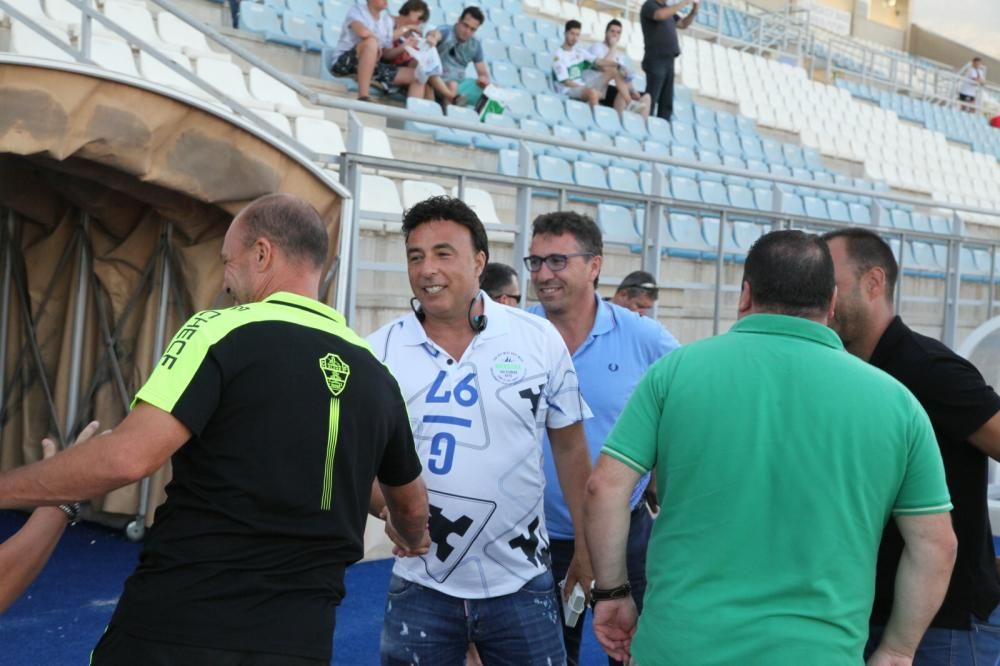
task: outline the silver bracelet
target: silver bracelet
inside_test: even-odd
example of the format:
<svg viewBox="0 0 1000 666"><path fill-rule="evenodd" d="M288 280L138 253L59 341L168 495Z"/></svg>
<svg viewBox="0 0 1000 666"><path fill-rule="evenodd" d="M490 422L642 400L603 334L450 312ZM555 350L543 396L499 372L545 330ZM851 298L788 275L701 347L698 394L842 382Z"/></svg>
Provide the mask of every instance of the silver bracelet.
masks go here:
<svg viewBox="0 0 1000 666"><path fill-rule="evenodd" d="M80 510L81 506L79 502L75 502L70 504L61 504L56 507L66 514L69 525L75 525L79 520Z"/></svg>

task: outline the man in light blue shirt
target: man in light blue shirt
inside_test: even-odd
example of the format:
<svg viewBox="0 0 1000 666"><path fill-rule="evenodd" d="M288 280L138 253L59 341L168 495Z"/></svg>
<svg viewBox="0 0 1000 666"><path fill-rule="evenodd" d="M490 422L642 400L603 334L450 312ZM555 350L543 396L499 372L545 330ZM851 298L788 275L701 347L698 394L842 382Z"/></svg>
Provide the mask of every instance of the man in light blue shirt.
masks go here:
<svg viewBox="0 0 1000 666"><path fill-rule="evenodd" d="M539 216L534 220L530 256L524 259L540 304L529 310L548 319L561 334L571 354L584 398L593 411L593 418L583 421L592 459L596 459L605 440L635 387L650 365L680 345L677 340L656 321L601 299L595 289L603 260L603 244L600 230L590 218L571 212L556 212ZM568 571L574 552L574 532L568 509L562 496L551 454L546 451L545 517L549 533L553 574L557 581L567 578L563 597L569 596L577 579L589 594L590 580ZM646 474L634 489L630 503L632 510L628 549L628 575L639 611L645 587L645 552L653 521L642 498L650 477ZM579 620L574 628L563 627L569 665L577 664L583 622Z"/></svg>

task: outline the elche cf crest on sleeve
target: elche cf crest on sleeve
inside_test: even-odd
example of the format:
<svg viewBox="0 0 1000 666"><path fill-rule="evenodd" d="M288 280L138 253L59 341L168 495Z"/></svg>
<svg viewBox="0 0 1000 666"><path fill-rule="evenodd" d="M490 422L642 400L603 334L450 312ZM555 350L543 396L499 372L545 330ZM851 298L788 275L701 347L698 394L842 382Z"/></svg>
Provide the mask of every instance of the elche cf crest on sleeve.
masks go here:
<svg viewBox="0 0 1000 666"><path fill-rule="evenodd" d="M332 395L336 398L343 392L350 374L350 367L336 354L332 353L328 353L319 360L319 365L323 373L327 385Z"/></svg>

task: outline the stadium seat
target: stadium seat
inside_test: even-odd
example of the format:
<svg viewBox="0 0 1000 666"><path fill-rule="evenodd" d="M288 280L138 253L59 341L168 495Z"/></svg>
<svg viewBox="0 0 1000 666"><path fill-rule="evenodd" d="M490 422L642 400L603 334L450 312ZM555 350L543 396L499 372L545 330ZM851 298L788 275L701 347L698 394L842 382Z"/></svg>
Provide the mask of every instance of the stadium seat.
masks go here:
<svg viewBox="0 0 1000 666"><path fill-rule="evenodd" d="M474 144L474 140L480 133L467 130L463 130L451 128L438 128L434 135L436 140L441 142L455 145L470 146ZM447 109L446 117L453 120L476 124L480 123L479 116L472 108L449 105Z"/></svg>
<svg viewBox="0 0 1000 666"><path fill-rule="evenodd" d="M510 47L515 46L521 47L522 43L522 34L513 26L508 24L496 25L497 33L497 39L508 46L508 53L510 53ZM511 61L518 65L515 58L511 56Z"/></svg>
<svg viewBox="0 0 1000 666"><path fill-rule="evenodd" d="M802 199L800 196L787 192L782 192L780 199L780 212L794 216L805 216L806 214Z"/></svg>
<svg viewBox="0 0 1000 666"><path fill-rule="evenodd" d="M862 225L867 225L871 224L871 211L869 206L861 203L852 202L848 204L850 217L853 224Z"/></svg>
<svg viewBox="0 0 1000 666"><path fill-rule="evenodd" d="M139 69L143 77L152 83L156 83L171 91L186 93L206 101L215 102L216 98L193 82L188 80L165 64L158 60L148 52L142 51L139 55ZM190 61L184 56L176 56L171 59L178 65L187 71L191 71Z"/></svg>
<svg viewBox="0 0 1000 666"><path fill-rule="evenodd" d="M739 137L734 133L724 130L719 132L718 137L718 149L723 155L743 158L743 149L740 143Z"/></svg>
<svg viewBox="0 0 1000 666"><path fill-rule="evenodd" d="M127 43L116 38L96 34L92 36L91 49L91 59L98 65L108 70L132 76L139 77L132 51ZM262 108L273 111L273 105L265 104L254 108ZM237 99L241 102L249 102L249 99ZM240 74L240 84L242 84L242 74Z"/></svg>
<svg viewBox="0 0 1000 666"><path fill-rule="evenodd" d="M597 130L587 130L584 134L584 142L589 146L596 147L613 148L614 144L612 139L609 135ZM589 152L585 158L589 161L604 166L609 166L619 158L614 158L609 154L597 152Z"/></svg>
<svg viewBox="0 0 1000 666"><path fill-rule="evenodd" d="M573 148L558 146L547 146L544 153L573 162L583 158L584 151ZM581 132L574 128L563 125L556 125L553 129L553 136L557 138L577 144L583 144L583 136Z"/></svg>
<svg viewBox="0 0 1000 666"><path fill-rule="evenodd" d="M465 187L463 201L470 206L484 224L503 224L497 213L494 201L489 192L480 188L470 187ZM458 188L454 187L451 191L451 196L458 196Z"/></svg>
<svg viewBox="0 0 1000 666"><path fill-rule="evenodd" d="M488 63L503 62L510 62L507 45L498 40L488 39L481 40L484 58Z"/></svg>
<svg viewBox="0 0 1000 666"><path fill-rule="evenodd" d="M504 61L494 61L490 63L490 67L492 74L492 80L499 86L506 88L520 88L522 85L520 76L516 67L509 63Z"/></svg>
<svg viewBox="0 0 1000 666"><path fill-rule="evenodd" d="M507 176L519 176L519 151L510 149L501 149L498 154L498 169L501 174ZM531 172L536 172L534 167ZM530 177L535 177L532 173Z"/></svg>
<svg viewBox="0 0 1000 666"><path fill-rule="evenodd" d="M701 203L702 201L701 195L698 187L698 183L693 179L675 175L671 175L669 179L670 183L670 190L673 198L684 201L696 202Z"/></svg>
<svg viewBox="0 0 1000 666"><path fill-rule="evenodd" d="M896 229L912 231L914 229L909 212L898 209L889 211L889 221L892 227Z"/></svg>
<svg viewBox="0 0 1000 666"><path fill-rule="evenodd" d="M368 156L389 159L395 159L388 136L383 130L371 127L364 127L362 131L361 154Z"/></svg>
<svg viewBox="0 0 1000 666"><path fill-rule="evenodd" d="M536 20L532 17L528 15L514 13L512 23L513 23L513 27L523 34L537 34L536 25Z"/></svg>
<svg viewBox="0 0 1000 666"><path fill-rule="evenodd" d="M694 115L695 125L702 127L709 128L714 130L717 126L716 121L716 115L714 110L706 106L696 105L694 108Z"/></svg>
<svg viewBox="0 0 1000 666"><path fill-rule="evenodd" d="M851 223L852 221L847 203L834 199L830 199L825 201L828 210L829 218L835 221L845 223Z"/></svg>
<svg viewBox="0 0 1000 666"><path fill-rule="evenodd" d="M553 97L548 75L533 66L521 67L520 74L521 85L530 93L537 96L545 95L551 97Z"/></svg>
<svg viewBox="0 0 1000 666"><path fill-rule="evenodd" d="M316 153L335 156L339 155L345 151L345 147L340 128L336 123L325 119L306 117L297 117L294 121L295 137L301 143L307 146Z"/></svg>
<svg viewBox="0 0 1000 666"><path fill-rule="evenodd" d="M804 196L803 202L805 213L808 217L819 219L829 219L830 217L825 201L817 197L809 196Z"/></svg>
<svg viewBox="0 0 1000 666"><path fill-rule="evenodd" d="M318 21L323 18L323 9L321 3L317 0L285 0L287 11L305 17L310 17Z"/></svg>
<svg viewBox="0 0 1000 666"><path fill-rule="evenodd" d="M742 136L740 140L744 157L749 160L756 160L765 162L763 150L760 139L755 136Z"/></svg>
<svg viewBox="0 0 1000 666"><path fill-rule="evenodd" d="M621 206L608 204L599 204L597 208L596 223L601 230L605 242L626 245L630 247L642 246L642 239L637 232L633 220L631 210Z"/></svg>
<svg viewBox="0 0 1000 666"><path fill-rule="evenodd" d="M569 162L563 159L547 155L542 155L536 158L538 170L539 178L543 180L566 184L574 185L573 172Z"/></svg>
<svg viewBox="0 0 1000 666"><path fill-rule="evenodd" d="M252 96L247 88L242 70L234 63L211 58L203 57L196 60L194 70L196 74L210 84L238 102L253 109L276 110L273 102L260 100Z"/></svg>
<svg viewBox="0 0 1000 666"><path fill-rule="evenodd" d="M512 64L520 68L531 67L535 67L536 64L533 52L525 47L516 45L508 45L508 49L509 59Z"/></svg>
<svg viewBox="0 0 1000 666"><path fill-rule="evenodd" d="M697 147L697 140L695 136L693 127L678 121L674 121L671 125L674 140L677 144L691 148Z"/></svg>
<svg viewBox="0 0 1000 666"><path fill-rule="evenodd" d="M393 181L385 177L371 174L362 174L360 182L360 205L361 211L359 227L363 229L382 231L397 230L401 225L402 214L404 209L400 199L399 194Z"/></svg>
<svg viewBox="0 0 1000 666"><path fill-rule="evenodd" d="M413 97L406 98L406 108L415 116L423 116L435 118L442 118L444 114L441 107L438 103L426 99ZM404 129L408 131L417 132L434 135L437 132L442 129L440 126L429 123L413 120L409 120L404 123Z"/></svg>
<svg viewBox="0 0 1000 666"><path fill-rule="evenodd" d="M402 196L402 205L404 209L408 209L418 203L430 197L447 195L445 188L438 184L429 181L404 179L401 186Z"/></svg>
<svg viewBox="0 0 1000 666"><path fill-rule="evenodd" d="M584 102L570 99L565 101L565 112L567 120L571 126L582 132L596 127L592 110L590 106Z"/></svg>
<svg viewBox="0 0 1000 666"><path fill-rule="evenodd" d="M105 0L104 5L104 15L120 27L128 31L158 50L178 51L178 48L162 41L156 31L152 16L148 9L143 5L111 0ZM108 34L114 39L123 39L96 21L92 21L92 28L95 34Z"/></svg>
<svg viewBox="0 0 1000 666"><path fill-rule="evenodd" d="M764 188L759 188L755 187L753 190L755 204L758 210L769 212L774 210L774 202L773 191L770 187Z"/></svg>
<svg viewBox="0 0 1000 666"><path fill-rule="evenodd" d="M624 134L614 137L614 146L618 149L634 155L640 155L642 152L642 146L637 140L630 136ZM636 171L649 167L647 163L637 159L621 157L612 157L612 163L619 166Z"/></svg>
<svg viewBox="0 0 1000 666"><path fill-rule="evenodd" d="M771 165L777 164L781 165L785 164L785 158L781 146L776 140L765 138L761 140L764 156L764 161Z"/></svg>
<svg viewBox="0 0 1000 666"><path fill-rule="evenodd" d="M693 215L672 212L669 216L668 227L671 243L667 250L670 255L698 259L710 252L712 248L707 245L701 230L701 225Z"/></svg>
<svg viewBox="0 0 1000 666"><path fill-rule="evenodd" d="M730 206L726 187L722 183L711 180L701 180L699 183L700 194L701 198L706 204L710 204L722 206Z"/></svg>
<svg viewBox="0 0 1000 666"><path fill-rule="evenodd" d="M609 188L615 192L632 193L639 194L641 191L639 179L636 173L631 170L616 166L610 166L607 170Z"/></svg>
<svg viewBox="0 0 1000 666"><path fill-rule="evenodd" d="M790 144L783 144L781 147L785 162L789 166L793 168L806 168L806 162L801 147Z"/></svg>
<svg viewBox="0 0 1000 666"><path fill-rule="evenodd" d="M753 222L739 220L733 222L733 236L737 247L744 251L749 251L755 241L770 230L767 226Z"/></svg>
<svg viewBox="0 0 1000 666"><path fill-rule="evenodd" d="M256 67L251 67L248 76L249 90L252 96L259 100L275 104L277 111L290 116L307 116L317 118L323 118L323 113L321 109L309 108L303 105L297 93L289 87Z"/></svg>
<svg viewBox="0 0 1000 666"><path fill-rule="evenodd" d="M240 29L262 34L277 34L281 32L281 25L277 14L274 8L248 0L243 0L240 4L238 24Z"/></svg>
<svg viewBox="0 0 1000 666"><path fill-rule="evenodd" d="M711 248L713 257L718 255L718 245L721 219L714 217L704 217L701 225L703 237L707 246ZM725 257L730 260L735 259L738 254L741 259L745 253L737 243L733 235L733 228L731 224L727 224L723 229L723 252Z"/></svg>
<svg viewBox="0 0 1000 666"><path fill-rule="evenodd" d="M478 148L498 151L504 149L515 148L517 145L517 141L513 139L497 135L480 133L473 136L473 143ZM485 125L501 127L512 129L516 128L516 124L513 118L510 114L491 114L486 116L483 122Z"/></svg>
<svg viewBox="0 0 1000 666"><path fill-rule="evenodd" d="M572 165L574 181L579 185L591 188L607 189L608 187L606 172L602 167L590 162L576 161Z"/></svg>
<svg viewBox="0 0 1000 666"><path fill-rule="evenodd" d="M650 116L646 122L650 139L663 144L670 144L673 139L671 126L669 122L656 116Z"/></svg>
<svg viewBox="0 0 1000 666"><path fill-rule="evenodd" d="M157 30L160 40L173 46L174 49L179 49L190 58L207 57L213 57L225 60L231 60L231 54L213 51L209 45L207 39L203 33L169 12L161 11L158 15L156 20Z"/></svg>
<svg viewBox="0 0 1000 666"><path fill-rule="evenodd" d="M752 210L756 208L753 192L748 187L732 184L728 184L726 187L728 199L731 205L734 207Z"/></svg>
<svg viewBox="0 0 1000 666"><path fill-rule="evenodd" d="M598 129L612 137L616 136L624 132L618 112L613 108L600 105L593 108L594 121Z"/></svg>
<svg viewBox="0 0 1000 666"><path fill-rule="evenodd" d="M531 118L522 118L519 123L519 128L526 133L544 136L552 136L548 125L543 121ZM550 144L540 143L536 141L524 141L533 154L538 155L544 154L548 151L553 148Z"/></svg>
<svg viewBox="0 0 1000 666"><path fill-rule="evenodd" d="M35 32L25 24L15 21L11 23L9 47L11 51L16 54L38 58L68 62L77 62L74 57L62 50L45 38ZM52 23L44 24L40 18L36 22L41 24L51 32L61 38L68 44L69 40L65 32L61 30L59 26Z"/></svg>
<svg viewBox="0 0 1000 666"><path fill-rule="evenodd" d="M566 117L562 98L548 94L538 94L535 98L536 109L542 120L550 126L554 126L558 124L568 125L569 121Z"/></svg>
<svg viewBox="0 0 1000 666"><path fill-rule="evenodd" d="M644 119L637 113L629 111L624 111L621 116L622 127L625 132L634 139L641 142L649 138L649 133Z"/></svg>

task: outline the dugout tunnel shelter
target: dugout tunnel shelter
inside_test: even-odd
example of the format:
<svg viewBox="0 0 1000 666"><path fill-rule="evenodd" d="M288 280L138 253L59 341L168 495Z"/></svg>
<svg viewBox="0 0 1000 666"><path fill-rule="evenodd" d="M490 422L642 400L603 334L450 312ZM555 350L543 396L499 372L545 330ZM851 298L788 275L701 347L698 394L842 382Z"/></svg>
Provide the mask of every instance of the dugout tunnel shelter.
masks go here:
<svg viewBox="0 0 1000 666"><path fill-rule="evenodd" d="M222 292L221 244L232 216L253 199L274 192L292 193L312 203L326 222L331 243L320 298L333 306L339 253L341 211L346 191L301 154L224 107L92 67L5 55L0 58L0 369L0 471L40 459L42 437L52 436L64 447L93 418L109 429L121 422L135 393L149 375L171 335L195 311L232 304ZM130 538L141 538L170 476L169 464L147 480L92 500L89 517L113 525L126 525Z"/></svg>

